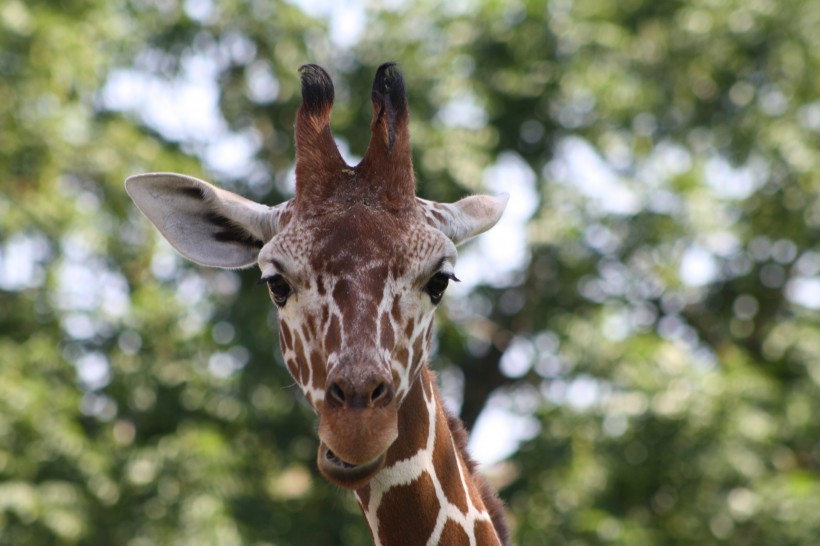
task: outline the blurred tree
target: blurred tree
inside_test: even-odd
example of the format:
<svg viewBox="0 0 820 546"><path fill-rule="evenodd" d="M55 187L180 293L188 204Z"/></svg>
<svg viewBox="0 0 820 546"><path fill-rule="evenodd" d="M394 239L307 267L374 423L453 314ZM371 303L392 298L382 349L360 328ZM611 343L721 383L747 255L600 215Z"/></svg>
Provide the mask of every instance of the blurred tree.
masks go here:
<svg viewBox="0 0 820 546"><path fill-rule="evenodd" d="M629 2L564 1L335 4L177 0L27 2L8 0L0 12L0 544L368 544L368 534L350 497L330 487L314 473L312 417L280 364L268 294L252 287L256 272L217 272L184 265L131 207L121 187L126 175L158 169L198 174L260 201L279 202L291 192L292 120L298 101L297 66L312 61L330 68L338 87L333 122L343 153L362 155L369 136L369 86L375 66L387 59L401 62L409 88L419 194L441 201L489 189L512 192L510 222L465 251L462 268L481 284L450 296L441 320L436 366L468 424L476 424L487 406L528 417L530 438L490 472L502 489L519 544L811 544L820 536L820 285L820 99L820 5L808 0ZM526 223L526 249L515 223Z"/></svg>

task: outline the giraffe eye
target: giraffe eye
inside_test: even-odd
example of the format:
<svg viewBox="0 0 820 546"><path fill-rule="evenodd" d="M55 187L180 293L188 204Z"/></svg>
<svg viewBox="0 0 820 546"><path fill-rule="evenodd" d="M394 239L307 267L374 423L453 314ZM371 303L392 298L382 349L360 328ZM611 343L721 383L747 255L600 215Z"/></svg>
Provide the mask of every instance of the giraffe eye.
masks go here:
<svg viewBox="0 0 820 546"><path fill-rule="evenodd" d="M263 279L267 284L272 298L274 302L278 307L282 307L286 304L288 297L292 294L293 290L290 284L286 281L282 275L278 274Z"/></svg>
<svg viewBox="0 0 820 546"><path fill-rule="evenodd" d="M454 274L450 273L438 272L428 281L423 290L430 296L431 302L436 306L441 300L450 280L458 281Z"/></svg>

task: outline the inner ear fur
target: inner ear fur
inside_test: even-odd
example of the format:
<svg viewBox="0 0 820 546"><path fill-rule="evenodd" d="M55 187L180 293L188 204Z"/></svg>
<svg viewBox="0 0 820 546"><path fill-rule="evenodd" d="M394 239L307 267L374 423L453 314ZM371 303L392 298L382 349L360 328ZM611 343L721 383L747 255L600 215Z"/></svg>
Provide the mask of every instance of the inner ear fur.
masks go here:
<svg viewBox="0 0 820 546"><path fill-rule="evenodd" d="M190 176L171 173L152 173L133 176L126 180L126 190L142 213L153 223L174 248L187 258L201 265L226 268L241 268L255 264L260 248L279 231L280 222L287 216L290 201L274 207L259 204Z"/></svg>
<svg viewBox="0 0 820 546"><path fill-rule="evenodd" d="M417 205L424 216L428 224L444 233L453 243L457 245L493 227L501 217L509 199L509 194L504 193L496 196L480 195L467 197L451 204L439 203L422 199L416 198Z"/></svg>

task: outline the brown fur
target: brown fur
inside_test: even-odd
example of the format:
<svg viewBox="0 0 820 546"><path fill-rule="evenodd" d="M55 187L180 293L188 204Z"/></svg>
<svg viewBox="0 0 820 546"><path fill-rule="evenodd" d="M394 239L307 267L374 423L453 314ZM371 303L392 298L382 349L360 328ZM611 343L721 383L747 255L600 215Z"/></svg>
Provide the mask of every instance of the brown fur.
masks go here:
<svg viewBox="0 0 820 546"><path fill-rule="evenodd" d="M402 76L392 62L379 67L372 88L373 115L371 140L362 161L352 168L344 163L332 138L329 122L334 96L333 84L324 69L309 64L301 69L303 101L296 118L297 178L294 214L311 240L321 242L308 252L313 272L337 276L332 296L340 310L345 331L375 332L377 323L382 326L380 339L348 337L345 353L356 365L342 363L327 378L328 385L369 384L376 369L371 346L375 340L384 351L393 351L405 361L409 359L408 348L393 347L400 332L391 327L390 316L397 322L400 314L399 300L381 317L372 314L374 296L360 287L383 286L388 276L401 277L406 249L396 242L407 238L407 227L422 220L417 206L408 127L409 113ZM396 425L389 413L398 418L399 439L386 451L386 467L413 456L425 443L430 424L422 390L437 400L437 430L432 458L436 477L424 471L416 481L388 489L378 506L372 506L369 485L356 492L364 510L375 510L382 525L372 531L386 544L409 544L418 537L424 544L435 526L439 503L432 479L440 480L446 499L466 513L469 500L474 506L487 508L495 532L504 546L510 542L500 500L476 471L476 465L466 452L467 434L460 420L443 409L433 375L422 360L432 335L432 324L408 344L413 354L409 369L421 369L403 404L397 408L394 402L380 408L355 409L347 406L354 396L326 396L320 416L320 437L345 461L360 463L371 459L394 433ZM496 542L489 521L477 521L474 529L463 529L450 519L444 527L441 544L461 544L473 532L481 544ZM376 252L391 269L378 267L362 271L356 258ZM335 315L326 334L325 351L339 345L339 322ZM409 341L416 324L411 318L402 332ZM305 360L299 338L294 336L296 358ZM461 475L459 459L463 460L468 484L453 479ZM291 332L283 331L286 345L290 345ZM335 480L344 487L358 487Z"/></svg>
<svg viewBox="0 0 820 546"><path fill-rule="evenodd" d="M483 503L489 512L496 532L504 546L509 546L509 539L510 533L504 517L503 503L482 476L476 472L477 464L470 456L467 450L468 434L461 420L445 409L448 421L448 425L456 446L467 465L470 475L480 492Z"/></svg>

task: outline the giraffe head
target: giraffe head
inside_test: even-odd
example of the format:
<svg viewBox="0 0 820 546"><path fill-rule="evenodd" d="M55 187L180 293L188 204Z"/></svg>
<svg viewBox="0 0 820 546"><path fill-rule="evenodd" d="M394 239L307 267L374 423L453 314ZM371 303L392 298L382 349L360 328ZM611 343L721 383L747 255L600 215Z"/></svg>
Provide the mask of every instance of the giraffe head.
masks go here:
<svg viewBox="0 0 820 546"><path fill-rule="evenodd" d="M328 74L315 64L301 67L302 103L296 117L296 196L274 207L258 204L194 178L168 173L137 175L126 180L126 189L140 209L183 256L208 267L239 268L257 263L278 312L280 343L289 371L319 417L319 469L326 478L345 488L360 488L382 468L387 451L400 434L397 415L403 401L427 359L431 344L433 313L450 281L455 279L456 245L492 227L500 218L508 197L472 196L452 204L440 204L416 198L408 126L408 111L402 75L391 62L378 68L372 91L373 114L370 145L358 166L347 166L338 151L328 124L335 91Z"/></svg>

